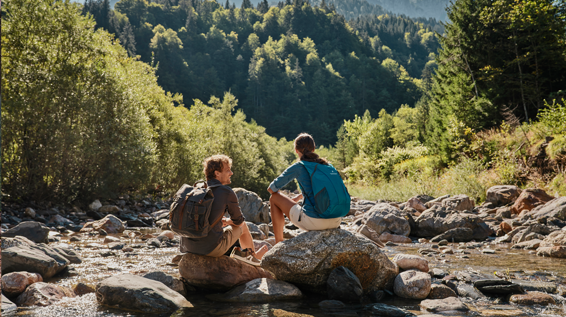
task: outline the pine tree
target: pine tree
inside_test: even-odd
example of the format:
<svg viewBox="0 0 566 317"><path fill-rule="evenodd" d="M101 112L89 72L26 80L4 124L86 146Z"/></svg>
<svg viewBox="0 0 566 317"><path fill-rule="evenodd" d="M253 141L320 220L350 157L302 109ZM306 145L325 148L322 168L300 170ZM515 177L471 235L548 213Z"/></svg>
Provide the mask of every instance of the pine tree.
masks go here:
<svg viewBox="0 0 566 317"><path fill-rule="evenodd" d="M242 2L241 9L253 9L253 5L250 0L243 0Z"/></svg>
<svg viewBox="0 0 566 317"><path fill-rule="evenodd" d="M269 9L269 5L267 1L268 0L263 0L257 5L257 9L260 13L265 14Z"/></svg>

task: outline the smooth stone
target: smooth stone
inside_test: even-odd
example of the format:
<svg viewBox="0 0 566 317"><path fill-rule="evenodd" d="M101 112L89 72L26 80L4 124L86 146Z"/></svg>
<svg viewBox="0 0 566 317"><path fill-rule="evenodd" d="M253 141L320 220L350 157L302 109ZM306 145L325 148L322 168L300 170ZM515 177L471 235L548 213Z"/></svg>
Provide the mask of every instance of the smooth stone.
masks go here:
<svg viewBox="0 0 566 317"><path fill-rule="evenodd" d="M499 294L503 295L510 294L522 294L526 291L519 285L505 280L491 279L489 280L480 280L474 282L474 286L480 291L485 294Z"/></svg>
<svg viewBox="0 0 566 317"><path fill-rule="evenodd" d="M429 274L419 271L411 270L400 273L395 279L394 286L394 292L397 296L405 298L419 299L423 299L427 297L430 292L431 288L431 278Z"/></svg>
<svg viewBox="0 0 566 317"><path fill-rule="evenodd" d="M189 284L196 287L222 291L228 291L234 287L258 278L273 278L270 272L263 269L226 256L217 257L217 258L189 253L184 254L179 262L179 273L186 281Z"/></svg>
<svg viewBox="0 0 566 317"><path fill-rule="evenodd" d="M2 233L2 238L8 237L12 238L18 236L22 236L36 243L47 242L48 237L50 229L41 222L31 221L26 221L20 223L14 227Z"/></svg>
<svg viewBox="0 0 566 317"><path fill-rule="evenodd" d="M181 295L160 282L139 276L128 274L122 274L110 277L99 283L96 288L96 296L98 303L104 305L116 308L137 311L145 313L164 313L173 312L182 308L191 308L194 306Z"/></svg>
<svg viewBox="0 0 566 317"><path fill-rule="evenodd" d="M52 284L42 282L38 282L28 286L25 291L16 298L15 303L19 306L48 306L53 304L59 301L64 297L76 297L73 291L64 287Z"/></svg>
<svg viewBox="0 0 566 317"><path fill-rule="evenodd" d="M22 271L16 272L9 273L2 275L1 280L1 285L2 293L11 298L15 297L23 293L28 286L34 283L44 281L41 275L37 273L33 273Z"/></svg>
<svg viewBox="0 0 566 317"><path fill-rule="evenodd" d="M113 234L122 233L125 229L124 223L118 218L112 214L108 214L108 215L101 219L93 222L86 223L80 231L82 232L86 232L103 230L108 234Z"/></svg>
<svg viewBox="0 0 566 317"><path fill-rule="evenodd" d="M545 306L551 304L556 304L556 303L553 297L547 294L540 292L529 292L526 294L519 294L511 295L509 302L521 305L538 305Z"/></svg>
<svg viewBox="0 0 566 317"><path fill-rule="evenodd" d="M326 294L327 281L332 270L340 266L346 267L358 277L365 293L381 289L390 289L398 272L398 267L388 259L384 252L373 242L362 235L352 233L342 229L329 229L331 230L313 231L305 232L292 239L278 243L269 251L265 254L262 260L262 267L272 272L278 280L282 280L293 284L302 289Z"/></svg>
<svg viewBox="0 0 566 317"><path fill-rule="evenodd" d="M424 311L437 313L438 312L451 312L455 311L464 312L469 311L469 308L459 299L455 297L450 297L443 299L433 299L423 300L419 305Z"/></svg>
<svg viewBox="0 0 566 317"><path fill-rule="evenodd" d="M121 238L110 236L106 236L103 242L105 244L113 243L122 241L119 239Z"/></svg>
<svg viewBox="0 0 566 317"><path fill-rule="evenodd" d="M363 288L357 276L344 266L340 266L332 271L327 281L327 291L329 299L338 300L345 302L360 302L363 294Z"/></svg>
<svg viewBox="0 0 566 317"><path fill-rule="evenodd" d="M396 254L392 260L392 262L397 264L401 270L408 270L415 269L425 273L429 271L429 265L428 261L420 256L416 255L404 254Z"/></svg>
<svg viewBox="0 0 566 317"><path fill-rule="evenodd" d="M180 279L160 271L154 271L156 272L151 272L144 275L142 277L161 282L162 283L171 289L181 294L182 295L186 295L184 284Z"/></svg>
<svg viewBox="0 0 566 317"><path fill-rule="evenodd" d="M17 311L17 305L10 301L7 297L2 294L1 311L1 316L10 316L14 315Z"/></svg>
<svg viewBox="0 0 566 317"><path fill-rule="evenodd" d="M73 288L74 293L78 296L81 296L87 294L96 292L95 291L95 287L94 287L91 285L90 285L80 282Z"/></svg>
<svg viewBox="0 0 566 317"><path fill-rule="evenodd" d="M392 317L411 317L416 315L404 309L389 305L378 303L366 305L365 310L369 310L371 312L371 316Z"/></svg>
<svg viewBox="0 0 566 317"><path fill-rule="evenodd" d="M457 292L459 296L464 297L469 297L473 299L480 299L485 298L485 295L472 285L464 283L462 283L457 285Z"/></svg>
<svg viewBox="0 0 566 317"><path fill-rule="evenodd" d="M458 297L458 296L455 291L451 288L445 285L441 284L434 284L431 286L431 290L427 298L430 299L442 299L450 297Z"/></svg>
<svg viewBox="0 0 566 317"><path fill-rule="evenodd" d="M281 281L264 278L258 278L237 287L224 294L217 294L206 296L213 301L230 302L259 303L293 300L299 300L303 296L301 291L294 285Z"/></svg>

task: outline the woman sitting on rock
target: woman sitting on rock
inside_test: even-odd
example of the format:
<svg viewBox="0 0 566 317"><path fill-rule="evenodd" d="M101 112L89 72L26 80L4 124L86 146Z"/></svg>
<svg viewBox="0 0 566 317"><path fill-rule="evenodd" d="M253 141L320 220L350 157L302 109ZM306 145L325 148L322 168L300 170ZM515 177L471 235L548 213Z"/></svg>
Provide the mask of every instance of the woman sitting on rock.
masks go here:
<svg viewBox="0 0 566 317"><path fill-rule="evenodd" d="M283 231L285 223L284 215L288 217L292 223L301 229L309 231L331 229L339 227L343 216L349 212L350 206L350 197L338 172L327 160L314 153L315 143L311 135L302 132L294 141L294 148L300 160L288 168L270 184L268 190L271 195L270 199L272 224L276 242L283 241ZM280 189L295 178L298 182L302 193L292 199L279 193ZM304 198L302 207L298 202Z"/></svg>

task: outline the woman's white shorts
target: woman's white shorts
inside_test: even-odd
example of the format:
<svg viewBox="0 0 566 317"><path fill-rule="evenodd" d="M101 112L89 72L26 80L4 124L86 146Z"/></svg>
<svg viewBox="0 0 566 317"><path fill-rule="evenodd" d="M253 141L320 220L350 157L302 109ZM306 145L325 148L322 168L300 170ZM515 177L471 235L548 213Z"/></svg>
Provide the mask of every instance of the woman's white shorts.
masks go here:
<svg viewBox="0 0 566 317"><path fill-rule="evenodd" d="M289 214L291 222L295 225L301 229L309 231L330 229L339 228L342 218L343 217L326 219L324 218L313 218L308 216L302 211L302 207L298 204L295 204L290 210Z"/></svg>

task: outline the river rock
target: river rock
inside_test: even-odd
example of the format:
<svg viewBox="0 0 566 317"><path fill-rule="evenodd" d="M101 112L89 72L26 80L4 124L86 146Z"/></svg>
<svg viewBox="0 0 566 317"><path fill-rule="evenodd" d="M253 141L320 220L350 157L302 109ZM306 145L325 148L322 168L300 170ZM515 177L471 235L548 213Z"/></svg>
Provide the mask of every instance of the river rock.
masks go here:
<svg viewBox="0 0 566 317"><path fill-rule="evenodd" d="M553 297L547 294L540 292L529 292L526 294L517 294L513 295L509 298L509 302L521 305L538 305L545 306L551 304L556 304L556 303Z"/></svg>
<svg viewBox="0 0 566 317"><path fill-rule="evenodd" d="M427 208L431 208L431 207L436 205L440 206L443 200L444 200L450 197L450 195L445 195L436 198L425 203L425 205Z"/></svg>
<svg viewBox="0 0 566 317"><path fill-rule="evenodd" d="M42 282L38 282L28 286L25 291L16 298L15 303L19 306L48 306L53 304L59 301L64 297L75 297L74 292L68 288L52 284Z"/></svg>
<svg viewBox="0 0 566 317"><path fill-rule="evenodd" d="M468 228L473 230L473 234L472 239L479 240L483 240L493 233L489 226L480 218L474 214L464 213L438 206L434 206L422 213L415 221L416 230L415 230L410 234L419 237L434 237L454 228Z"/></svg>
<svg viewBox="0 0 566 317"><path fill-rule="evenodd" d="M169 230L165 230L159 234L157 238L161 237L165 237L169 240L173 240L175 238L175 234L174 232Z"/></svg>
<svg viewBox="0 0 566 317"><path fill-rule="evenodd" d="M459 211L471 211L474 209L475 205L474 201L467 196L462 194L461 195L457 195L447 198L446 199L442 201L442 206L453 209Z"/></svg>
<svg viewBox="0 0 566 317"><path fill-rule="evenodd" d="M330 299L338 300L346 302L360 302L363 292L362 286L357 276L344 266L340 266L332 271L327 281L327 292Z"/></svg>
<svg viewBox="0 0 566 317"><path fill-rule="evenodd" d="M335 267L345 266L358 277L365 293L381 289L391 289L395 277L398 273L398 267L388 259L386 255L371 241L362 235L352 233L342 229L331 229L320 231L311 231L303 233L292 239L278 243L268 252L263 256L262 267L274 273L277 279L286 281L305 289L322 293L326 292L326 283L330 274Z"/></svg>
<svg viewBox="0 0 566 317"><path fill-rule="evenodd" d="M466 312L470 310L465 304L461 302L461 300L455 297L448 297L444 299L430 299L422 301L419 305L424 311L436 313L445 312Z"/></svg>
<svg viewBox="0 0 566 317"><path fill-rule="evenodd" d="M486 203L492 203L496 207L503 206L513 202L520 196L522 190L516 186L512 185L496 185L498 186L493 186L488 189L486 193Z"/></svg>
<svg viewBox="0 0 566 317"><path fill-rule="evenodd" d="M357 229L356 233L358 233L363 235L378 245L378 246L383 247L383 243L380 239L380 235L372 229L366 225L362 225Z"/></svg>
<svg viewBox="0 0 566 317"><path fill-rule="evenodd" d="M416 197L411 197L407 202L406 207L412 208L418 211L418 212L422 212L426 210L428 208Z"/></svg>
<svg viewBox="0 0 566 317"><path fill-rule="evenodd" d="M338 311L346 307L346 305L342 302L338 300L324 300L320 302L319 302L318 306L323 310L330 311Z"/></svg>
<svg viewBox="0 0 566 317"><path fill-rule="evenodd" d="M27 247L23 246L10 248L2 250L2 272L5 273L20 271L24 271L38 273L44 278L49 278L65 269L70 262L56 251L44 245L39 246L33 246Z"/></svg>
<svg viewBox="0 0 566 317"><path fill-rule="evenodd" d="M80 231L83 232L98 231L101 229L110 234L122 233L125 229L124 223L120 219L113 215L109 214L102 219L92 222L86 223Z"/></svg>
<svg viewBox="0 0 566 317"><path fill-rule="evenodd" d="M238 199L239 206L246 220L256 223L270 223L270 218L269 207L264 206L262 199L255 193L242 188L233 188L234 191Z"/></svg>
<svg viewBox="0 0 566 317"><path fill-rule="evenodd" d="M454 228L447 231L432 238L430 242L438 242L442 240L446 240L452 242L468 242L473 240L473 229L462 227L464 228Z"/></svg>
<svg viewBox="0 0 566 317"><path fill-rule="evenodd" d="M485 298L485 295L482 293L476 288L473 285L465 283L461 283L457 285L457 292L459 296L464 297L469 297L473 299L480 299Z"/></svg>
<svg viewBox="0 0 566 317"><path fill-rule="evenodd" d="M81 296L87 294L96 292L95 291L95 287L94 287L91 285L90 285L80 282L73 288L74 293L78 296Z"/></svg>
<svg viewBox="0 0 566 317"><path fill-rule="evenodd" d="M248 282L257 278L273 278L271 274L263 269L226 256L217 257L217 258L187 253L181 259L179 263L179 271L181 276L192 286L222 291L227 291L238 285Z"/></svg>
<svg viewBox="0 0 566 317"><path fill-rule="evenodd" d="M299 300L302 296L302 292L295 286L286 282L265 278L257 278L235 288L224 294L218 294L207 296L210 299L215 301L230 302L257 303L261 303L278 301Z"/></svg>
<svg viewBox="0 0 566 317"><path fill-rule="evenodd" d="M2 237L1 239L2 243L1 244L1 248L2 250L7 249L11 247L18 246L30 246L35 245L35 243L25 237L21 236L17 236L13 238Z"/></svg>
<svg viewBox="0 0 566 317"><path fill-rule="evenodd" d="M532 239L534 240L529 240L518 243L512 246L513 249L520 249L533 250L537 249L542 241L543 240L537 239Z"/></svg>
<svg viewBox="0 0 566 317"><path fill-rule="evenodd" d="M105 205L96 210L100 213L105 214L114 214L119 213L123 210L117 206L113 205Z"/></svg>
<svg viewBox="0 0 566 317"><path fill-rule="evenodd" d="M94 201L89 205L90 210L94 211L98 211L102 206L101 202L98 199Z"/></svg>
<svg viewBox="0 0 566 317"><path fill-rule="evenodd" d="M12 237L21 236L25 237L30 240L37 243L43 242L47 242L49 232L49 228L43 224L39 222L33 221L25 221L12 228L2 233L2 237Z"/></svg>
<svg viewBox="0 0 566 317"><path fill-rule="evenodd" d="M2 293L1 298L2 296L1 311L1 316L13 316L17 311L17 305L12 302L6 297Z"/></svg>
<svg viewBox="0 0 566 317"><path fill-rule="evenodd" d="M27 286L37 282L42 282L43 280L42 276L37 273L33 273L22 271L18 272L14 272L2 275L1 280L1 285L2 293L9 297L15 297L23 293Z"/></svg>
<svg viewBox="0 0 566 317"><path fill-rule="evenodd" d="M549 234L541 243L541 247L562 246L566 246L566 230L562 230L558 231L555 231Z"/></svg>
<svg viewBox="0 0 566 317"><path fill-rule="evenodd" d="M425 299L430 292L431 288L431 279L430 275L425 273L414 270L411 270L400 273L395 279L394 286L394 291L397 296L405 298L420 299Z"/></svg>
<svg viewBox="0 0 566 317"><path fill-rule="evenodd" d="M556 293L558 288L556 283L548 282L537 281L519 280L514 279L510 281L514 282L512 283L518 284L523 287L524 290L529 291L535 291L549 293Z"/></svg>
<svg viewBox="0 0 566 317"><path fill-rule="evenodd" d="M51 223L58 225L65 226L70 225L74 225L74 222L58 214L57 215L53 215L49 220L48 222Z"/></svg>
<svg viewBox="0 0 566 317"><path fill-rule="evenodd" d="M364 224L375 231L380 235L385 232L406 236L410 235L410 226L408 221L399 209L386 203L378 203L372 207L369 211L364 214L362 220L362 224Z"/></svg>
<svg viewBox="0 0 566 317"><path fill-rule="evenodd" d="M371 311L371 316L390 317L412 317L416 315L404 309L399 308L395 306L388 305L379 303L376 303L365 306L365 310Z"/></svg>
<svg viewBox="0 0 566 317"><path fill-rule="evenodd" d="M118 242L122 241L120 239L120 238L112 236L106 236L104 239L103 243L106 244Z"/></svg>
<svg viewBox="0 0 566 317"><path fill-rule="evenodd" d="M107 306L147 313L163 313L172 312L182 308L190 308L194 306L189 302L180 294L172 290L163 283L139 276L128 274L122 274L107 278L98 284L96 288L96 296L99 303Z"/></svg>
<svg viewBox="0 0 566 317"><path fill-rule="evenodd" d="M427 298L430 299L442 299L450 297L458 297L458 296L454 290L446 285L440 284L434 284L431 286L431 290Z"/></svg>
<svg viewBox="0 0 566 317"><path fill-rule="evenodd" d="M401 235L393 234L386 232L385 232L380 235L379 236L379 240L384 243L391 241L391 242L398 243L412 243L412 241L409 237Z"/></svg>
<svg viewBox="0 0 566 317"><path fill-rule="evenodd" d="M549 257L558 258L566 258L566 246L555 246L551 247L539 247L537 250L537 256Z"/></svg>
<svg viewBox="0 0 566 317"><path fill-rule="evenodd" d="M524 210L519 216L521 220L525 221L529 219L552 218L557 218L561 220L566 220L566 196L562 196L554 199L550 201L543 205L537 207L529 211Z"/></svg>
<svg viewBox="0 0 566 317"><path fill-rule="evenodd" d="M171 289L179 293L184 296L186 293L185 289L184 284L180 279L160 271L154 271L156 272L151 272L144 275L142 277L161 282L162 283Z"/></svg>
<svg viewBox="0 0 566 317"><path fill-rule="evenodd" d="M249 231L252 236L253 239L259 240L263 240L267 238L267 237L263 231L255 224L251 222L246 221L246 225L248 226Z"/></svg>
<svg viewBox="0 0 566 317"><path fill-rule="evenodd" d="M533 209L538 206L543 205L550 201L554 198L541 189L534 189L530 188L523 191L511 207L510 211L514 214L520 214L523 210L529 211Z"/></svg>
<svg viewBox="0 0 566 317"><path fill-rule="evenodd" d="M429 271L428 261L422 257L417 255L403 254L396 254L392 260L392 262L397 264L401 270L409 270L413 269L418 270L425 273Z"/></svg>
<svg viewBox="0 0 566 317"><path fill-rule="evenodd" d="M524 289L519 285L506 280L496 279L490 279L486 280L479 280L474 282L474 286L480 291L484 294L506 295L511 294L521 294L525 293Z"/></svg>

